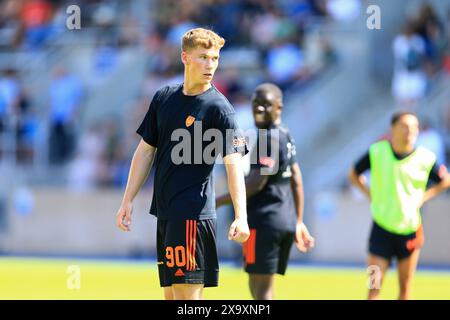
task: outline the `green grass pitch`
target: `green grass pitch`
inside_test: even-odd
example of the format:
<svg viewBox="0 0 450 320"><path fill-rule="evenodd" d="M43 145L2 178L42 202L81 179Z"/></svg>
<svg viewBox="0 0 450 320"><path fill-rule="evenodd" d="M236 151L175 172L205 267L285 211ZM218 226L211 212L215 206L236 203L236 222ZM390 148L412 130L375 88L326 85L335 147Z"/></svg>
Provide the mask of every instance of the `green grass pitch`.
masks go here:
<svg viewBox="0 0 450 320"><path fill-rule="evenodd" d="M130 262L112 261L44 259L0 257L0 299L148 299L163 299L162 290L159 286L156 263L150 261L144 262ZM276 299L302 300L307 299L365 299L366 295L367 279L365 270L356 268L344 269L301 267L289 266L286 276L277 276L275 288ZM220 283L218 288L206 288L204 292L204 298L217 300L238 299L251 299L247 286L247 275L240 269L222 265L220 273ZM419 271L415 276L413 299L450 299L450 272L431 272ZM382 298L387 299L395 299L397 295L397 282L395 273L392 268L388 274L383 287ZM68 285L73 284L74 269L68 268L71 264L79 267L80 275L80 289L69 289Z"/></svg>

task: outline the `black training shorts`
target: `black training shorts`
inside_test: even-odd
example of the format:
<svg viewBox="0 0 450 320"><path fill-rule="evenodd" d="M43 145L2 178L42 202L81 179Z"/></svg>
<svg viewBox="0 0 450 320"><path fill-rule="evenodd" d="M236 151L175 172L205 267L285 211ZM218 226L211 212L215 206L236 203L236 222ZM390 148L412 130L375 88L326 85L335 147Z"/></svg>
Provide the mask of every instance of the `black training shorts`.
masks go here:
<svg viewBox="0 0 450 320"><path fill-rule="evenodd" d="M265 228L258 228L254 229L250 229L250 237L243 246L243 251L245 270L247 273L262 274L274 274L276 273L284 275L287 268L290 250L295 239L295 233L291 231L287 231Z"/></svg>
<svg viewBox="0 0 450 320"><path fill-rule="evenodd" d="M216 243L216 219L209 219L205 220L158 220L157 225L157 254L160 283L161 287L171 286L173 284L202 284L206 287L211 287L218 286L218 275L219 267Z"/></svg>
<svg viewBox="0 0 450 320"><path fill-rule="evenodd" d="M423 230L422 226L419 227L417 231L408 235L401 235L392 233L384 229L374 222L373 224L369 240L369 252L374 255L382 257L390 262L393 257L397 258L399 260L407 258L417 249L423 246L424 241Z"/></svg>

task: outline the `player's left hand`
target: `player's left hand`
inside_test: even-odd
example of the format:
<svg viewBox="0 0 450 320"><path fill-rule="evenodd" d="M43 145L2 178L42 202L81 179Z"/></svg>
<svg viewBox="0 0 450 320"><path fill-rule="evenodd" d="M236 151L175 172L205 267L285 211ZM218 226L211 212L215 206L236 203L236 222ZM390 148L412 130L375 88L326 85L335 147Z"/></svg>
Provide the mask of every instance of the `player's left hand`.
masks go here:
<svg viewBox="0 0 450 320"><path fill-rule="evenodd" d="M244 243L249 238L250 234L248 224L246 219L235 219L231 225L229 231L228 240L233 240L239 243Z"/></svg>
<svg viewBox="0 0 450 320"><path fill-rule="evenodd" d="M130 231L131 219L132 212L133 210L133 206L131 202L125 202L124 204L123 202L117 213L116 218L116 223L117 227L123 231Z"/></svg>
<svg viewBox="0 0 450 320"><path fill-rule="evenodd" d="M315 239L311 236L306 226L303 222L300 222L296 224L296 226L295 243L298 250L304 253L305 253L312 249L314 246Z"/></svg>

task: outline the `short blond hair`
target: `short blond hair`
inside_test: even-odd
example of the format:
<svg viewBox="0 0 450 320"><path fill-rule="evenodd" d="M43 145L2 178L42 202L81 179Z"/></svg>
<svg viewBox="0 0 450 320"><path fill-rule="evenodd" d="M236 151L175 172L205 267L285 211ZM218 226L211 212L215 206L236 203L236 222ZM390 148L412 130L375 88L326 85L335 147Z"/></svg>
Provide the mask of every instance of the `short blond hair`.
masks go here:
<svg viewBox="0 0 450 320"><path fill-rule="evenodd" d="M213 31L207 29L201 28L195 28L186 32L182 38L182 51L186 52L186 51L200 47L207 49L214 48L220 49L224 46L225 40Z"/></svg>

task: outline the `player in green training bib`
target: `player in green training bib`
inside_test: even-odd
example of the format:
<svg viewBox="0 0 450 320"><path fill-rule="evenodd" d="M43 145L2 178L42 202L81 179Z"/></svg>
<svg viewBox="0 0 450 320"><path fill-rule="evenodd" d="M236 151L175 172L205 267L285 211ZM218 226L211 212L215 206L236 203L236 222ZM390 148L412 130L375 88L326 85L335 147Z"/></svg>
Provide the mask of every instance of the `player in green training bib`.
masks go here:
<svg viewBox="0 0 450 320"><path fill-rule="evenodd" d="M400 288L399 299L410 299L412 279L417 266L421 247L424 241L420 209L423 204L450 187L450 176L443 165L439 167L436 161L436 156L430 151L422 147L415 148L415 144L419 131L419 122L417 117L413 112L403 111L393 115L391 122L391 139L380 141L371 145L368 152L356 163L349 173L350 182L361 190L370 199L373 222L369 243L368 265L373 277L370 285L368 299L378 299L384 275L390 264L392 258L396 258ZM371 177L370 187L362 173L370 169ZM435 184L427 189L429 181Z"/></svg>

